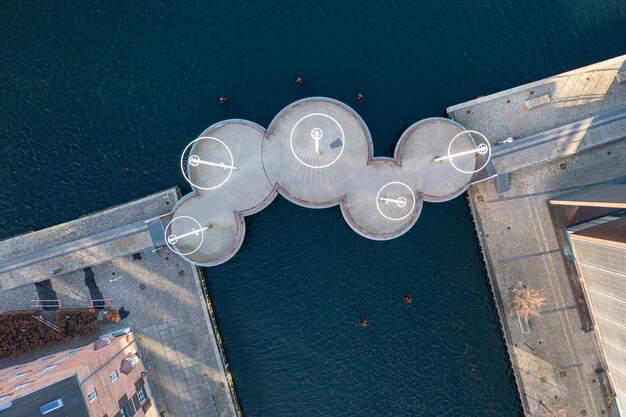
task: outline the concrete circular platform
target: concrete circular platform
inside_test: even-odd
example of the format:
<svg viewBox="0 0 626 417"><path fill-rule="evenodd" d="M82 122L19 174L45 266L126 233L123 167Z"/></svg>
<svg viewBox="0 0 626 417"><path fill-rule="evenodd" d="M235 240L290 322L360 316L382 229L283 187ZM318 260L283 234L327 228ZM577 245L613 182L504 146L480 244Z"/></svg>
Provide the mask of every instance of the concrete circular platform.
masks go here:
<svg viewBox="0 0 626 417"><path fill-rule="evenodd" d="M190 143L183 153L181 160L181 169L185 177L194 188L201 189L207 191L219 188L229 180L233 171L237 169L234 163L232 152L229 146L219 139L215 137L203 135Z"/></svg>
<svg viewBox="0 0 626 417"><path fill-rule="evenodd" d="M424 201L448 201L466 190L477 170L484 168L482 156L486 153L470 132L451 120L440 118L427 119L414 124L402 135L396 147L394 158L372 157L372 142L368 128L358 114L348 106L333 99L317 97L297 101L279 112L266 131L256 124L243 120L228 120L211 126L187 147L181 159L181 169L195 191L181 200L174 209L166 234L175 251L192 263L205 266L217 265L231 258L241 246L245 232L244 216L258 212L268 205L278 193L294 203L311 208L321 208L340 204L342 215L351 228L364 237L376 240L392 239L406 233L418 219Z"/></svg>
<svg viewBox="0 0 626 417"><path fill-rule="evenodd" d="M292 127L289 139L291 151L294 157L302 164L310 168L322 169L330 166L340 158L345 148L346 137L340 123L333 117L324 113L312 113L304 116L297 121Z"/></svg>
<svg viewBox="0 0 626 417"><path fill-rule="evenodd" d="M357 168L365 166L371 155L371 140L366 126L357 114L345 104L328 98L308 98L294 103L282 110L271 123L267 131L267 138L263 146L263 162L267 176L272 184L278 184L281 195L295 203L308 207L326 207L334 205L349 191L355 180L354 176Z"/></svg>
<svg viewBox="0 0 626 417"><path fill-rule="evenodd" d="M274 187L266 177L261 158L265 130L256 124L243 120L228 120L213 125L200 134L199 139L193 141L187 156L183 155L183 166L192 182L193 194L185 197L174 211L174 216L188 216L198 221L206 229L203 243L197 251L185 257L194 263L209 266L223 263L235 254L239 247L244 235L245 223L242 216L260 211L270 203L276 195ZM203 164L191 165L188 155L197 155L201 160L219 164L224 163L227 167L209 165L209 169L198 170ZM188 233L188 228L182 227L182 222L173 228L180 234ZM198 188L193 184L220 184L209 189ZM188 237L177 245L185 245L189 243ZM189 247L181 246L181 250L185 253L189 251ZM206 140L200 138L214 138Z"/></svg>
<svg viewBox="0 0 626 417"><path fill-rule="evenodd" d="M241 245L245 231L245 225L241 216L234 213L227 203L218 201L209 200L197 195L191 195L179 203L174 212L173 219L184 217L195 219L203 228L203 238L199 239L192 234L189 238L180 239L173 245L178 253L187 254L182 257L194 264L206 266L213 266L223 263L235 254ZM172 221L169 234L180 236L187 235L194 232L194 224L188 221Z"/></svg>
<svg viewBox="0 0 626 417"><path fill-rule="evenodd" d="M466 132L463 127L451 120L442 118L430 118L418 122L408 128L401 138L399 144L399 155L403 170L405 181L413 187L426 201L435 202L447 201L454 198L466 190L474 174L468 172L476 167L476 159L475 154L469 154L454 158L457 165L464 168L466 172L461 172L449 159L443 160L436 159L465 151L470 151L477 146L472 136Z"/></svg>
<svg viewBox="0 0 626 417"><path fill-rule="evenodd" d="M198 167L189 166L190 176L193 182L210 183L212 178L206 178L207 171L211 173L217 178L212 182L217 182L224 178L229 177L222 185L209 190L196 188L192 185L200 195L216 200L224 201L234 212L251 213L261 209L270 202L274 195L274 185L267 179L261 158L264 135L264 129L256 124L241 120L229 120L213 125L201 133L200 138L215 138L216 140L202 140L192 147L193 153L206 161L229 164L228 157L232 154L232 167L211 166L203 171L198 171ZM225 146L229 148L229 154L224 150Z"/></svg>
<svg viewBox="0 0 626 417"><path fill-rule="evenodd" d="M373 163L360 169L358 175L359 180L354 183L352 189L342 202L341 208L344 218L351 228L361 235L370 239L379 240L388 240L399 236L407 232L416 221L422 208L422 201L414 191L407 184L403 183L402 167L394 161L388 160L374 160Z"/></svg>

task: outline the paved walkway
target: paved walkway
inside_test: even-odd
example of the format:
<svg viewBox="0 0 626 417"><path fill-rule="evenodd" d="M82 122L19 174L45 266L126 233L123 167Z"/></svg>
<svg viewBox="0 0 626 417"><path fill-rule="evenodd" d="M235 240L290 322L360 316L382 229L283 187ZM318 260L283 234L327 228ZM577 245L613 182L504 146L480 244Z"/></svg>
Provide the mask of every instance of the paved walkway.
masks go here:
<svg viewBox="0 0 626 417"><path fill-rule="evenodd" d="M224 417L238 417L238 406L230 375L225 367L220 341L211 317L197 268L187 263L163 247L155 259L141 256L121 256L110 261L91 266L89 270L79 270L50 278L51 287L66 308L88 307L93 293L113 301L113 307L125 309L130 315L119 323L107 325L107 329L129 326L134 328L140 340L139 344L145 356L144 361L146 367L151 367L148 374L158 407L169 417L197 416ZM31 300L38 298L34 283L0 292L0 311L31 308ZM177 200L176 189L169 189L164 194L171 193L172 203L163 206L161 214L167 213ZM120 221L125 221L124 206L120 206L118 210ZM161 194L156 194L151 198L161 200ZM23 239L31 239L26 234ZM43 230L37 233L50 233ZM63 229L62 225L54 227Z"/></svg>
<svg viewBox="0 0 626 417"><path fill-rule="evenodd" d="M523 168L547 162L555 159L564 157L623 138L626 133L626 107L625 107L563 126L522 139L494 147L493 152L493 161L494 169L498 172L513 172Z"/></svg>
<svg viewBox="0 0 626 417"><path fill-rule="evenodd" d="M618 73L626 70L626 54L618 57L507 90L449 107L447 111L452 118L468 128L479 127L479 131L495 142L501 141L509 137L524 138L562 126L600 115L609 111L624 107L626 92L626 83L616 83L616 77ZM526 109L526 101L543 95L549 95L552 102L530 109Z"/></svg>
<svg viewBox="0 0 626 417"><path fill-rule="evenodd" d="M119 257L153 249L153 243L147 226L144 221L149 218L159 216L171 210L178 198L176 190L171 189L135 201L62 224L34 232L17 236L0 241L0 290L6 290L46 280L56 275L81 270L86 267L106 262Z"/></svg>
<svg viewBox="0 0 626 417"><path fill-rule="evenodd" d="M164 324L143 329L139 332L140 344L145 355L145 362L153 367L149 372L149 377L156 397L159 401L159 406L166 416L207 417L214 417L232 415L228 410L219 411L216 402L216 395L220 394L212 389L213 376L210 368L196 357L198 351L206 351L210 349L206 340L199 335L195 328L184 324L173 326ZM222 391L229 389L223 386Z"/></svg>
<svg viewBox="0 0 626 417"><path fill-rule="evenodd" d="M125 226L82 239L32 253L0 263L0 288L5 290L42 281L60 273L68 273L111 260L121 256L125 256L153 249L151 237L146 225L143 221L138 224L133 224Z"/></svg>
<svg viewBox="0 0 626 417"><path fill-rule="evenodd" d="M626 133L621 117L626 96L626 85L616 83L615 74L625 69L626 55L614 59L448 108L450 115L468 128L483 132L494 144L510 137L516 138L511 145L506 144L494 149L496 170L514 171L510 176L510 191L499 194L492 180L473 185L469 191L469 200L488 271L516 379L526 414L536 416L553 416L549 410L567 409L567 415L598 416L610 415L601 386L601 376L596 370L606 368L595 333L586 331L588 323L580 318L578 304L582 302L571 289L577 284L563 258L546 200L594 184L626 176ZM529 333L522 334L517 318L510 313L511 290L519 281L545 292L547 301L540 317L531 319ZM551 103L529 109L525 105L526 101L545 94L551 95Z"/></svg>

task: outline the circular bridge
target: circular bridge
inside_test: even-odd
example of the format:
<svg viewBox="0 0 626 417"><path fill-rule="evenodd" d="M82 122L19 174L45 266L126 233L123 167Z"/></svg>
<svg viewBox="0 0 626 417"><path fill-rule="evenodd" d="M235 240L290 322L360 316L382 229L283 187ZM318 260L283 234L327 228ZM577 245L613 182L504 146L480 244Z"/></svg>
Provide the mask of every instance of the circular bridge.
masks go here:
<svg viewBox="0 0 626 417"><path fill-rule="evenodd" d="M452 199L467 189L476 173L484 169L491 155L491 149L486 138L478 132L468 131L453 121L442 118L425 119L414 124L401 136L392 158L372 156L372 141L368 128L356 112L343 103L329 98L308 98L293 103L278 113L267 129L246 120L228 120L211 126L185 148L181 157L181 171L194 190L178 202L165 229L167 246L190 262L204 266L218 265L231 258L241 246L245 233L244 216L258 212L268 205L278 193L294 203L309 208L321 208L339 205L343 216L351 228L364 237L377 240L385 240L397 237L408 231L418 218L424 201L437 202Z"/></svg>

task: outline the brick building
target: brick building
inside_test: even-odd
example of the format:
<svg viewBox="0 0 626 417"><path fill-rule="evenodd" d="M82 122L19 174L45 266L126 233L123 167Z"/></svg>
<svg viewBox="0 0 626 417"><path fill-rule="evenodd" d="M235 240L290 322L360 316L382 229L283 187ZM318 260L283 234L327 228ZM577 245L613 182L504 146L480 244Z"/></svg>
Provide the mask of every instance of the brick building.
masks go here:
<svg viewBox="0 0 626 417"><path fill-rule="evenodd" d="M149 386L137 343L133 332L129 329L100 337L93 343L83 347L64 351L23 364L0 370L0 417L33 417L37 416L56 417L125 417L136 416L157 417L158 413Z"/></svg>

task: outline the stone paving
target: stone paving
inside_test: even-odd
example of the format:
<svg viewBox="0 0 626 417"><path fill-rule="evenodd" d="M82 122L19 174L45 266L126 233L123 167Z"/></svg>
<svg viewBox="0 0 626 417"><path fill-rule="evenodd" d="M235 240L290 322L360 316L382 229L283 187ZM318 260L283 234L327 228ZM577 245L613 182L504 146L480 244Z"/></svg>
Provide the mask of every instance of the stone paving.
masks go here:
<svg viewBox="0 0 626 417"><path fill-rule="evenodd" d="M626 131L626 106L616 110L553 129L548 131L509 143L494 147L492 160L494 168L497 172L513 172L522 168L547 162L554 159L567 156L623 138Z"/></svg>
<svg viewBox="0 0 626 417"><path fill-rule="evenodd" d="M626 93L626 82L618 83L615 76L626 69L626 55L618 57L560 74L541 80L449 107L447 111L457 121L468 128L477 127L479 131L495 142L511 137L524 138L561 126L587 119L624 106ZM551 95L551 103L530 109L525 108L525 101L545 94Z"/></svg>
<svg viewBox="0 0 626 417"><path fill-rule="evenodd" d="M83 216L75 220L30 233L20 235L0 241L0 262L15 258L23 255L84 238L119 227L158 216L166 212L170 211L178 198L176 189L169 189L117 206Z"/></svg>
<svg viewBox="0 0 626 417"><path fill-rule="evenodd" d="M600 353L595 333L583 331L584 324L579 315L575 298L571 289L567 271L552 223L547 202L551 198L585 186L611 180L619 173L626 176L626 143L621 141L571 157L566 163L568 169L562 170L560 160L513 174L511 191L504 195L499 195L491 181L477 184L470 189L470 203L486 260L509 351L525 408L530 415L550 416L538 401L560 404L568 408L571 415L603 416L609 411L598 383L599 377L595 370L606 367ZM530 320L530 333L522 334L517 318L511 315L508 307L511 297L511 290L519 281L545 292L547 299L542 316Z"/></svg>
<svg viewBox="0 0 626 417"><path fill-rule="evenodd" d="M607 368L594 331L587 332L587 318L581 316L580 299L571 291L576 282L564 260L547 203L553 197L580 189L585 186L617 180L626 181L626 131L617 124L606 129L595 131L593 140L603 141L608 137L611 142L594 148L552 155L519 146L515 156L515 171L510 174L510 191L498 194L493 180L473 185L469 190L469 199L516 379L526 414L534 416L553 416L553 410L565 408L568 416L611 416L602 387L602 374L596 371ZM626 86L617 82L615 75L624 69L626 55L591 66L448 108L450 115L468 128L485 133L494 144L509 137L526 138L588 118L593 118L622 108L626 102ZM529 333L522 333L518 320L510 311L511 290L519 281L545 292L547 301L540 317L531 319ZM525 101L542 94L552 94L552 103L529 109L524 106Z"/></svg>
<svg viewBox="0 0 626 417"><path fill-rule="evenodd" d="M232 415L228 410L219 411L216 402L216 393L212 389L212 375L210 367L196 357L198 351L206 351L210 349L207 342L197 335L197 329L189 325L170 326L166 323L141 330L139 334L141 346L145 354L146 363L153 366L149 373L155 395L159 400L160 408L166 415L196 417L208 416L213 417ZM222 386L222 390L227 390L227 386Z"/></svg>

